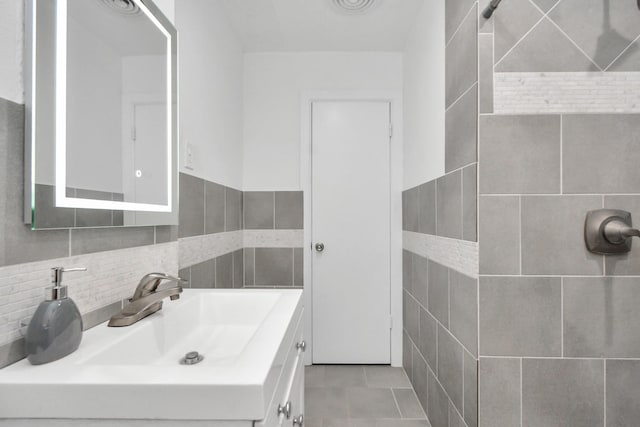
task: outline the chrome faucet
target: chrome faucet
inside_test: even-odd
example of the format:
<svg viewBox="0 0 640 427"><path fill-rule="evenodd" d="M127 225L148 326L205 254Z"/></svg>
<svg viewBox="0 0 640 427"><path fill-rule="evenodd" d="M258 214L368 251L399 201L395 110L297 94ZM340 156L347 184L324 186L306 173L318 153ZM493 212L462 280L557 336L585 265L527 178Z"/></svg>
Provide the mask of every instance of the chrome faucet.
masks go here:
<svg viewBox="0 0 640 427"><path fill-rule="evenodd" d="M188 283L186 280L162 273L151 273L144 276L139 283L128 305L123 308L121 312L111 317L108 326L116 327L127 326L131 325L144 318L158 311L162 308L162 300L168 297L172 300L179 299L180 294L183 290L180 285ZM164 281L174 282L176 285L162 290L157 290L159 286Z"/></svg>

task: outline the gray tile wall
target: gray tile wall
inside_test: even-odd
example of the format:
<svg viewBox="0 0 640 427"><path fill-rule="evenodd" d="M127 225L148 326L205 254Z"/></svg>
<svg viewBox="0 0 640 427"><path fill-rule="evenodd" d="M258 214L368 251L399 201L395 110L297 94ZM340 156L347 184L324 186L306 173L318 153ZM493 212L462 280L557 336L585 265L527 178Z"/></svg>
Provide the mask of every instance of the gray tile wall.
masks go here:
<svg viewBox="0 0 640 427"><path fill-rule="evenodd" d="M432 425L448 425L449 420L458 419L459 425L471 427L477 425L477 397L478 313L478 281L406 250L403 253L403 279L404 299L403 316L404 330L404 366Z"/></svg>
<svg viewBox="0 0 640 427"><path fill-rule="evenodd" d="M187 287L197 289L221 289L244 288L244 282L243 273L244 268L243 249L238 250L191 266L181 268L179 272L180 277L189 281Z"/></svg>
<svg viewBox="0 0 640 427"><path fill-rule="evenodd" d="M629 255L605 257L586 252L583 233L585 211L605 207L625 209L640 218L640 174L639 170L640 116L622 114L493 115L491 85L493 72L598 71L622 69L636 71L621 64L633 64L635 48L624 51L640 33L637 9L623 1L579 0L515 0L502 3L492 19L494 26L483 26L479 49L481 113L479 123L479 261L479 425L485 427L522 426L625 426L638 425L640 393L640 317L635 314L640 303L640 245L635 245ZM614 28L610 32L601 31L607 8Z"/></svg>
<svg viewBox="0 0 640 427"><path fill-rule="evenodd" d="M242 195L241 191L186 174L180 172L179 231L179 237L183 238L230 231L236 231L242 229Z"/></svg>
<svg viewBox="0 0 640 427"><path fill-rule="evenodd" d="M477 390L478 350L478 280L406 250L403 253L403 320L404 324L403 363L432 426L452 427L457 426L476 427L478 418ZM403 192L403 230L460 240L477 241L477 186L478 106L480 102L486 110L492 98L487 95L488 76L480 84L478 73L478 3L473 0L446 0L446 50L445 175L441 177Z"/></svg>
<svg viewBox="0 0 640 427"><path fill-rule="evenodd" d="M303 265L301 253L301 248L245 248L193 265L181 268L179 276L190 281L189 288L303 288Z"/></svg>
<svg viewBox="0 0 640 427"><path fill-rule="evenodd" d="M245 229L257 230L282 229L294 230L303 228L303 193L299 191L287 191L243 192L181 173L180 215L181 219L180 231L183 238L207 234ZM218 288L224 287L243 288L255 288L259 287L276 288L303 287L303 257L302 248L244 248L231 254L226 254L195 265L181 266L181 272L191 277L193 287Z"/></svg>
<svg viewBox="0 0 640 427"><path fill-rule="evenodd" d="M608 71L639 71L637 52L633 45L640 33L637 12L629 2L616 0L605 2L601 0L513 0L500 5L500 13L492 17L495 33L495 56L496 72ZM603 31L603 25L613 27L607 31Z"/></svg>
<svg viewBox="0 0 640 427"><path fill-rule="evenodd" d="M463 168L444 175L434 180L404 191L402 195L403 211L403 230L462 240L477 241L477 192L476 187L477 171L476 162Z"/></svg>

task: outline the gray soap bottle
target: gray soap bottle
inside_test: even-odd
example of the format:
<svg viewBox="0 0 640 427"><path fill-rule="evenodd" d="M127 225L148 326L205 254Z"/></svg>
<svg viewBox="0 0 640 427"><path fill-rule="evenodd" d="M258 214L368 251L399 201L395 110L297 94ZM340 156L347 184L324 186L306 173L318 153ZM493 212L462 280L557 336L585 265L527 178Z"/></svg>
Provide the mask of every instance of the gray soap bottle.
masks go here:
<svg viewBox="0 0 640 427"><path fill-rule="evenodd" d="M67 296L67 287L61 285L64 272L86 271L86 268L79 268L65 269L61 267L52 268L52 281L53 287L46 290L46 300L41 302L30 322L26 334L26 348L27 358L31 364L36 365L48 363L64 357L73 352L79 347L82 337L83 325L81 315L74 301Z"/></svg>

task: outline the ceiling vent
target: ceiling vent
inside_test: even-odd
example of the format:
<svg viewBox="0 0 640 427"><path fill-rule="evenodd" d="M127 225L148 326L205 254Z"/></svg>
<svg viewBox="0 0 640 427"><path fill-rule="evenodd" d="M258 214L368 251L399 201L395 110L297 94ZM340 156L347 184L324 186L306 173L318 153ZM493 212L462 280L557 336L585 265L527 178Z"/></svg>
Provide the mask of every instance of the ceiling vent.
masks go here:
<svg viewBox="0 0 640 427"><path fill-rule="evenodd" d="M359 14L363 14L367 12L373 8L378 2L375 0L330 0L338 11L344 14L354 15Z"/></svg>
<svg viewBox="0 0 640 427"><path fill-rule="evenodd" d="M101 0L101 3L110 9L124 15L137 15L141 13L140 7L132 0Z"/></svg>

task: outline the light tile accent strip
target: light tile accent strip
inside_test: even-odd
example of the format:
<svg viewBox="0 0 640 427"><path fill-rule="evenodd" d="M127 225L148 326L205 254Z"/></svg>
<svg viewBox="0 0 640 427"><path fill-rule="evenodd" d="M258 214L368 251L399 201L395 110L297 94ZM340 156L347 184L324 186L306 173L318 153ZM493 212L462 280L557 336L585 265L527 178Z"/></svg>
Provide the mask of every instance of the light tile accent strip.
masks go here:
<svg viewBox="0 0 640 427"><path fill-rule="evenodd" d="M244 248L299 248L304 246L304 230L244 230L243 242Z"/></svg>
<svg viewBox="0 0 640 427"><path fill-rule="evenodd" d="M243 230L203 235L184 238L179 239L179 266L184 267L200 263L243 248Z"/></svg>
<svg viewBox="0 0 640 427"><path fill-rule="evenodd" d="M303 230L241 230L229 232L210 234L179 239L179 266L184 267L193 265L245 248L303 248L304 236Z"/></svg>
<svg viewBox="0 0 640 427"><path fill-rule="evenodd" d="M413 232L407 231L403 231L403 248L407 250L445 266L460 272L470 277L474 278L478 278L478 243Z"/></svg>
<svg viewBox="0 0 640 427"><path fill-rule="evenodd" d="M640 113L640 72L505 72L495 74L494 114L573 113Z"/></svg>
<svg viewBox="0 0 640 427"><path fill-rule="evenodd" d="M58 266L69 267L87 267L87 272L69 274L64 276L64 284L69 287L69 294L77 304L81 313L85 314L131 296L141 277L149 272L160 271L176 275L178 271L178 242L153 245L96 253L9 266L0 268L0 335L0 345L9 343L22 337L19 324L20 320L31 317L44 297L44 289L50 286L50 268Z"/></svg>

